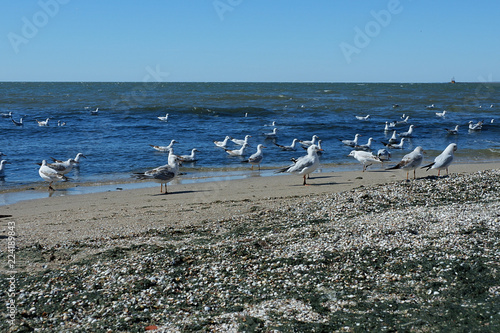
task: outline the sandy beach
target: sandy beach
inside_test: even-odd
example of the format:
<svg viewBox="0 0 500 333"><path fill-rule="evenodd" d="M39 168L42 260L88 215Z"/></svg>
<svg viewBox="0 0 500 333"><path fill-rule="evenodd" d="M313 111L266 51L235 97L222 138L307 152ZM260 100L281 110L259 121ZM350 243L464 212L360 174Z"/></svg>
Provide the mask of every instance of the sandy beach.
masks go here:
<svg viewBox="0 0 500 333"><path fill-rule="evenodd" d="M491 277L490 285L480 293L483 309L475 303L466 305L489 313L491 307L498 304L498 263L490 262L498 253L499 226L498 171L500 163L452 164L449 177L435 177L436 172L417 170L417 180L405 181L406 172L375 169L362 173L358 164L349 172L313 173L304 187L300 177L291 175L264 177L257 176L238 180L172 185L168 195L159 195L159 187L68 196L58 196L26 201L1 207L1 215L12 215L1 219L1 247L7 248L8 222L14 222L16 237L16 271L18 281L16 323L8 329L17 330L39 327L48 330L58 327L71 331L90 329L96 332L141 332L148 326L165 332L214 330L219 331L257 330L288 331L293 327L300 331L352 331L389 328L397 330L424 331L427 324L439 330L440 320L450 318L450 313L430 311L429 302L456 310L456 316L464 316L464 310L457 310L446 302L458 302L458 295L451 301L442 297L447 290L445 278L432 275L434 264L427 267L409 265L407 273L388 273L388 266L407 261L409 256L425 257L433 247L443 252L432 259L454 265L459 258L469 265L481 258L481 266L476 273ZM72 271L86 279L86 274L100 280L85 286L72 282L59 284L60 292L78 291L58 307L50 307L52 314L33 303L33 287L38 280L45 286L38 293L54 293L54 282L62 276L74 277ZM363 303L369 303L366 297L385 303L380 311L367 311L370 324L363 319L362 310L349 311ZM81 297L86 293L108 295L111 299L92 311ZM476 325L489 328L500 323L497 311L472 321ZM134 266L134 271L120 275L131 280L106 280L101 273L108 270L119 270ZM465 252L470 240L446 238L463 234L464 230L476 236L474 251ZM355 265L364 256L374 265L368 271ZM357 277L346 274L346 267L338 266L340 262L351 263ZM147 285L132 291L126 285L137 286L138 280ZM245 271L237 283L233 270ZM302 282L307 293L293 291ZM453 242L464 250L446 249ZM110 327L109 316L115 317L117 325ZM220 272L206 275L211 266ZM120 293L131 298L126 302L120 300ZM85 314L75 314L75 303ZM390 310L386 296L397 309ZM215 296L213 288L219 288L222 295ZM261 288L262 295L256 296L254 288ZM206 279L194 287L196 278ZM362 280L374 282L360 287ZM447 217L441 217L439 210L446 211ZM471 212L464 221L463 211ZM392 319L376 321L386 315ZM477 207L492 207L485 212ZM436 286L429 289L425 283Z"/></svg>

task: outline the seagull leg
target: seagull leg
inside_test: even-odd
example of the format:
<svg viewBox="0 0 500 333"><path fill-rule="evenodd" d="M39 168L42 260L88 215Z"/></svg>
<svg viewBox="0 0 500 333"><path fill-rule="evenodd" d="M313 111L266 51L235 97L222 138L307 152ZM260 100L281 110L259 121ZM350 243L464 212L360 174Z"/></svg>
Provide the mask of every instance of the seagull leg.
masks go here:
<svg viewBox="0 0 500 333"><path fill-rule="evenodd" d="M416 179L416 170L414 168L414 179Z"/></svg>
<svg viewBox="0 0 500 333"><path fill-rule="evenodd" d="M48 190L51 191L49 190L55 191L55 189L51 186L53 182L50 182L49 185Z"/></svg>
<svg viewBox="0 0 500 333"><path fill-rule="evenodd" d="M438 169L438 178L440 175L440 169Z"/></svg>
<svg viewBox="0 0 500 333"><path fill-rule="evenodd" d="M304 175L303 178L303 184L304 186L307 185L306 182L306 175Z"/></svg>

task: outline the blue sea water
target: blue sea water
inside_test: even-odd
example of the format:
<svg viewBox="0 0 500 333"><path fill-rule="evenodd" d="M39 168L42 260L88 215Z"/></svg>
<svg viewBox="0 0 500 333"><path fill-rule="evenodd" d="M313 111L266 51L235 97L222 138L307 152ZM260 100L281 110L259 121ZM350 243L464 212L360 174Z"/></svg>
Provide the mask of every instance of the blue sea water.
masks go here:
<svg viewBox="0 0 500 333"><path fill-rule="evenodd" d="M277 144L290 145L293 139L308 140L316 133L322 140L323 153L321 160L324 169L362 169L348 154L351 149L343 146L339 139L353 139L356 133L361 133L360 143L365 143L371 136L375 141L372 146L375 153L393 132L384 133L385 122L399 120L403 114L410 116L408 123L395 127L398 132L407 131L410 124L415 125L415 135L401 151L393 150L392 160L396 161L419 144L426 150L429 162L452 141L457 143L456 159L460 162L500 161L500 83L365 83L63 83L0 83L0 113L12 112L14 120L24 117L24 126L18 128L7 118L0 118L0 148L9 162L0 190L40 183L37 163L54 157L65 161L80 152L86 155L79 169L70 175L76 182L96 182L129 180L132 173L166 164L167 154L156 151L148 145L167 145L173 139L180 142L174 146L176 154L189 154L192 147L200 150L198 163L186 163L180 170L190 174L198 174L251 173L249 165L241 163L242 158L231 157L213 144L213 140L223 140L226 135L241 139L246 135L251 135L251 146L247 151L247 157L255 151L257 144L262 143L266 146L262 167L270 171L288 165L291 158L303 155L306 151L283 152L261 134L274 128L268 125L275 120L278 131ZM467 122L484 120L483 131L468 132ZM459 135L448 136L444 128L452 128L460 124ZM50 127L39 127L35 120L50 118ZM169 113L169 122L160 122L157 117ZM438 118L434 112L447 110L445 119ZM354 117L369 115L369 121L359 121ZM99 114L93 117L89 112L99 107ZM57 120L66 122L66 126L58 127ZM425 107L433 103L437 109L430 110ZM499 121L491 123L491 118Z"/></svg>

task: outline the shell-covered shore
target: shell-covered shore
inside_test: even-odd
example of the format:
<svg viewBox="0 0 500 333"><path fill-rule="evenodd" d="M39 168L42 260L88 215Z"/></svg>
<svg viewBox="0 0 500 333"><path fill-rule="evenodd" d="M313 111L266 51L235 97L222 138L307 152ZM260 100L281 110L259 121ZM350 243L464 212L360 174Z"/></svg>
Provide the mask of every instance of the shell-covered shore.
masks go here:
<svg viewBox="0 0 500 333"><path fill-rule="evenodd" d="M152 229L145 233L106 238L97 238L52 245L35 244L15 249L19 261L58 262L45 269L19 272L15 276L15 320L13 326L3 319L0 324L1 331L30 332L142 332L155 329L159 332L381 332L385 331L412 332L456 331L463 332L494 332L500 329L500 170L490 170L469 174L452 174L447 177L431 177L368 187L359 187L347 192L301 197L269 198L264 201L246 202L247 210L223 219L214 217L188 227ZM1 299L7 299L9 287L8 274L0 277ZM238 203L228 200L227 207ZM7 261L2 251L3 263Z"/></svg>

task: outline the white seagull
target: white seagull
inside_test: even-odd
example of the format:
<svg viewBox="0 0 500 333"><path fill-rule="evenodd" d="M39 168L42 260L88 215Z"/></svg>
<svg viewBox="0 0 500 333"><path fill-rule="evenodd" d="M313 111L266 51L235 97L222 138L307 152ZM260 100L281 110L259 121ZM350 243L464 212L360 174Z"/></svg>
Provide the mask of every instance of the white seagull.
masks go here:
<svg viewBox="0 0 500 333"><path fill-rule="evenodd" d="M1 160L0 163L0 179L6 178L5 177L5 164L9 164L11 163L5 160Z"/></svg>
<svg viewBox="0 0 500 333"><path fill-rule="evenodd" d="M303 176L303 185L307 185L306 182L306 176L307 176L318 168L319 164L319 158L317 152L322 150L317 145L313 144L307 148L307 155L303 156L296 160L294 164L276 172L286 172L301 175Z"/></svg>
<svg viewBox="0 0 500 333"><path fill-rule="evenodd" d="M241 156L243 155L245 150L249 145L246 143L244 143L241 148L236 150L232 150L224 148L225 151L231 156Z"/></svg>
<svg viewBox="0 0 500 333"><path fill-rule="evenodd" d="M354 150L350 152L349 157L353 157L357 160L362 164L363 164L363 171L364 173L367 168L367 167L373 164L374 163L380 163L382 162L378 157L373 155L371 152L359 151Z"/></svg>
<svg viewBox="0 0 500 333"><path fill-rule="evenodd" d="M474 123L473 121L469 121L469 130L474 131L478 131L482 129L483 121L480 121L475 124Z"/></svg>
<svg viewBox="0 0 500 333"><path fill-rule="evenodd" d="M184 162L193 162L197 161L196 154L196 152L201 152L195 148L193 148L190 155L182 155L180 156L180 160Z"/></svg>
<svg viewBox="0 0 500 333"><path fill-rule="evenodd" d="M367 151L371 150L371 145L373 141L373 138L370 137L367 143L363 145L357 145L353 148L356 150L360 150Z"/></svg>
<svg viewBox="0 0 500 333"><path fill-rule="evenodd" d="M390 144L396 143L398 141L397 136L397 132L395 131L393 131L393 133L391 137L388 142Z"/></svg>
<svg viewBox="0 0 500 333"><path fill-rule="evenodd" d="M458 133L458 131L459 125L456 125L454 129L445 129L449 135L457 135Z"/></svg>
<svg viewBox="0 0 500 333"><path fill-rule="evenodd" d="M386 132L390 131L390 127L388 122L386 121L385 123L384 132Z"/></svg>
<svg viewBox="0 0 500 333"><path fill-rule="evenodd" d="M407 171L407 176L406 178L408 181L409 177L409 171L413 169L414 175L414 179L416 179L416 170L421 164L423 160L423 154L424 152L422 147L418 146L410 153L405 155L400 162L396 165L392 167L386 169L386 170L401 169L406 169Z"/></svg>
<svg viewBox="0 0 500 333"><path fill-rule="evenodd" d="M260 171L260 163L261 163L263 158L263 154L262 149L267 147L263 146L265 145L259 144L257 147L257 152L251 155L247 160L243 161L244 162L252 164L251 168L253 171L253 166L256 165L258 165Z"/></svg>
<svg viewBox="0 0 500 333"><path fill-rule="evenodd" d="M356 147L354 146L358 145L358 140L361 135L360 134L356 134L354 140L343 140L339 139L343 144L352 147Z"/></svg>
<svg viewBox="0 0 500 333"><path fill-rule="evenodd" d="M405 138L402 138L399 144L394 144L381 142L388 148L391 149L403 149L403 145L405 141Z"/></svg>
<svg viewBox="0 0 500 333"><path fill-rule="evenodd" d="M267 139L273 139L277 138L277 133L278 129L275 127L272 132L264 133L263 134L266 138Z"/></svg>
<svg viewBox="0 0 500 333"><path fill-rule="evenodd" d="M168 121L168 117L169 115L167 112L165 116L160 116L156 117L161 121L165 121L166 122Z"/></svg>
<svg viewBox="0 0 500 333"><path fill-rule="evenodd" d="M17 126L21 126L25 125L23 123L23 117L21 117L19 121L17 121L12 118L11 119L12 122Z"/></svg>
<svg viewBox="0 0 500 333"><path fill-rule="evenodd" d="M448 111L444 110L441 112L436 112L435 114L436 116L441 118L445 118L447 112Z"/></svg>
<svg viewBox="0 0 500 333"><path fill-rule="evenodd" d="M37 120L38 126L49 126L49 122L50 118L48 118L44 121L40 121L36 119L35 118L36 122Z"/></svg>
<svg viewBox="0 0 500 333"><path fill-rule="evenodd" d="M423 168L427 168L426 172L430 169L437 169L438 171L438 178L440 175L440 170L445 169L448 176L448 168L449 166L452 162L454 157L454 153L457 149L457 144L453 143L450 143L442 153L435 158L434 162L422 167Z"/></svg>
<svg viewBox="0 0 500 333"><path fill-rule="evenodd" d="M282 150L285 151L295 151L296 149L295 145L296 145L297 141L298 142L300 141L297 139L293 139L293 141L291 145L289 146L280 145L276 143L273 143Z"/></svg>
<svg viewBox="0 0 500 333"><path fill-rule="evenodd" d="M244 139L243 140L239 139L231 139L231 141L237 145L243 146L246 142L247 146L248 144L249 146L248 139L252 137L251 135L245 135Z"/></svg>
<svg viewBox="0 0 500 333"><path fill-rule="evenodd" d="M165 152L169 151L173 146L175 143L179 143L175 140L171 140L170 144L168 146L164 146L150 145L153 148L158 151Z"/></svg>
<svg viewBox="0 0 500 333"><path fill-rule="evenodd" d="M410 126L407 132L399 133L399 136L402 137L406 137L408 138L413 136L414 125L410 125Z"/></svg>
<svg viewBox="0 0 500 333"><path fill-rule="evenodd" d="M90 113L92 115L98 115L99 109L100 108L96 108L96 110L91 110Z"/></svg>
<svg viewBox="0 0 500 333"><path fill-rule="evenodd" d="M179 170L179 157L175 155L170 154L168 158L168 164L149 170L143 173L134 173L133 176L141 180L146 179L152 180L161 184L160 193L163 193L163 184L165 184L165 190L164 194L168 193L167 187L167 183L174 179L177 175Z"/></svg>
<svg viewBox="0 0 500 333"><path fill-rule="evenodd" d="M389 151L387 149L383 148L384 149L379 149L377 153L377 157L381 160L382 164L385 161L389 161L391 157L391 155Z"/></svg>
<svg viewBox="0 0 500 333"><path fill-rule="evenodd" d="M52 184L54 182L65 180L67 180L67 178L62 174L47 165L47 161L43 160L39 169L39 174L42 179L49 182L49 187L48 189L53 191Z"/></svg>
<svg viewBox="0 0 500 333"><path fill-rule="evenodd" d="M47 164L48 167L53 169L59 173L59 174L64 175L68 173L72 170L74 166L77 162L73 159L71 158L66 161L62 162L58 162Z"/></svg>
<svg viewBox="0 0 500 333"><path fill-rule="evenodd" d="M435 109L436 108L434 104L432 104L425 107L428 109Z"/></svg>
<svg viewBox="0 0 500 333"><path fill-rule="evenodd" d="M370 117L370 115L365 115L367 116L355 116L357 120L365 121L369 119Z"/></svg>
<svg viewBox="0 0 500 333"><path fill-rule="evenodd" d="M0 115L4 118L12 118L12 113L13 115L12 111L11 111L7 113L3 113Z"/></svg>
<svg viewBox="0 0 500 333"><path fill-rule="evenodd" d="M232 137L226 136L224 140L222 141L213 141L216 146L221 148L225 148L228 142L231 138Z"/></svg>
<svg viewBox="0 0 500 333"><path fill-rule="evenodd" d="M306 140L299 140L300 143L307 148L308 147L314 144L316 144L316 141L320 138L316 135L313 135L312 139L310 141Z"/></svg>

